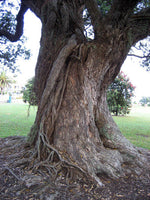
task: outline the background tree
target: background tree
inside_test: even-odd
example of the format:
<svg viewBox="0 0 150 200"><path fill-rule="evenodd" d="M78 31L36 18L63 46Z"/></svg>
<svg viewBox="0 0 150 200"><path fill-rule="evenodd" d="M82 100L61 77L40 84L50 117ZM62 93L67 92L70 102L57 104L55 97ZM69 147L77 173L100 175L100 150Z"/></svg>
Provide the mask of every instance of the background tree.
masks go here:
<svg viewBox="0 0 150 200"><path fill-rule="evenodd" d="M147 104L148 105L150 105L150 97L142 97L139 102L144 106Z"/></svg>
<svg viewBox="0 0 150 200"><path fill-rule="evenodd" d="M23 100L25 103L29 103L30 106L34 106L37 105L37 100L36 95L34 91L34 78L33 78L29 80L25 86L25 88L23 92Z"/></svg>
<svg viewBox="0 0 150 200"><path fill-rule="evenodd" d="M134 95L134 93L133 93L135 88L124 73L122 72L118 74L118 75L113 82L108 88L107 93L107 100L110 112L111 112L117 116L119 114L129 114L131 106L131 99Z"/></svg>
<svg viewBox="0 0 150 200"><path fill-rule="evenodd" d="M3 94L4 89L9 86L10 86L10 85L12 82L12 80L7 76L5 72L1 72L0 77L0 94Z"/></svg>
<svg viewBox="0 0 150 200"><path fill-rule="evenodd" d="M30 51L26 48L24 44L25 44L26 40L25 36L23 36L15 43L10 42L7 38L2 36L1 38L0 36L0 59L1 67L0 65L1 70L0 71L8 71L8 70L14 73L15 72L19 71L19 69L17 65L16 64L17 59L20 57L24 58L25 59L29 59L30 57ZM0 9L0 30L7 31L8 31L13 34L15 31L16 22L15 20L15 16L13 13L17 12L16 7L14 4L16 2L10 1L6 1L5 4L2 0L1 2ZM13 10L14 12L11 11Z"/></svg>
<svg viewBox="0 0 150 200"><path fill-rule="evenodd" d="M136 43L129 53L128 56L137 57L135 58L140 59L139 62L142 67L146 69L146 71L150 71L150 49L148 44L150 40L149 36L148 38L147 38L140 42Z"/></svg>
<svg viewBox="0 0 150 200"><path fill-rule="evenodd" d="M28 137L29 146L32 147L34 152L29 160L33 159L34 154L34 162L29 162L37 167L34 168L45 167L52 174L57 174L61 169L64 174L67 170L67 177L73 173L74 179L77 177L75 172L79 171L91 177L101 185L100 179L102 174L112 177L117 177L126 173L136 168L136 171L142 171L139 166L146 165L147 162L135 146L125 139L113 120L108 108L106 98L106 94L107 88L113 81L118 74L123 63L133 45L150 35L150 12L149 1L132 0L95 1L97 0L57 0L53 1L41 0L21 0L20 8L17 17L16 29L14 33L1 29L0 36L4 36L8 39L13 42L19 39L23 32L23 18L26 11L30 8L42 22L42 33L39 54L35 72L35 88L38 101L38 110L35 122ZM93 28L93 39L86 38L84 22L88 21ZM88 13L86 20L83 15L84 11ZM125 167L128 163L128 169Z"/></svg>

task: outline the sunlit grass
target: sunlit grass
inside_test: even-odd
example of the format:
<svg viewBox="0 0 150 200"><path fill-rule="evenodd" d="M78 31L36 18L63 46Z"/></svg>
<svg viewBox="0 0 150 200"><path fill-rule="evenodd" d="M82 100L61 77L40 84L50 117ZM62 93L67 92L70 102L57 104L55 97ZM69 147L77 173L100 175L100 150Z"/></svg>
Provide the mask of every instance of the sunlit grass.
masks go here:
<svg viewBox="0 0 150 200"><path fill-rule="evenodd" d="M134 106L133 106L130 114L126 116L120 117L121 116L115 117L113 117L115 121L119 127L124 136L128 139L136 146L150 149L150 107L144 107L136 105Z"/></svg>
<svg viewBox="0 0 150 200"><path fill-rule="evenodd" d="M127 139L128 139L135 145L141 147L150 149L150 107L148 107L134 106L131 111L130 115L125 116L121 117L120 116L116 117L113 117L115 121L118 125L121 131ZM10 104L6 103L8 104L0 104L0 137L4 137L17 135L26 136L29 132L32 125L33 125L36 113L36 109L35 107L31 107L30 112L30 116L28 117L27 115L28 105L24 104Z"/></svg>
<svg viewBox="0 0 150 200"><path fill-rule="evenodd" d="M6 103L8 104L0 104L0 137L4 137L16 135L26 136L29 132L32 125L34 121L36 112L36 108L32 107L30 109L30 113L29 117L27 112L28 110L28 105L24 104L12 104Z"/></svg>

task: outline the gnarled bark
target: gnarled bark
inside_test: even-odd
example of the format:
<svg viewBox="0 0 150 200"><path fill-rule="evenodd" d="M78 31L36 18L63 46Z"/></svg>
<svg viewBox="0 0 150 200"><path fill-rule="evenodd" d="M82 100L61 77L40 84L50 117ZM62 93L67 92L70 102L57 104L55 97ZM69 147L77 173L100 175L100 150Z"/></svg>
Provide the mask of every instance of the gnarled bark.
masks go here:
<svg viewBox="0 0 150 200"><path fill-rule="evenodd" d="M150 26L149 21L149 8L134 15L134 9L139 1L124 0L116 0L112 2L111 9L104 13L100 13L96 0L53 0L49 1L37 0L22 0L22 4L25 9L29 8L41 19L42 25L42 33L40 50L36 68L35 88L38 99L38 110L34 125L28 137L29 144L34 146L35 152L32 156L38 158L33 167L36 169L42 166L47 168L50 174L54 173L58 175L59 169L65 167L77 169L84 174L88 174L96 180L101 186L100 175L105 174L111 177L117 177L129 171L129 165L138 166L146 162L140 155L137 149L124 138L112 118L107 106L106 97L106 90L108 86L114 79L118 73L132 45L149 35ZM94 38L91 42L84 36L83 13L84 5L90 16L94 32ZM8 37L7 33L1 31L0 34ZM128 168L123 167L128 164ZM16 26L16 35L18 31Z"/></svg>
<svg viewBox="0 0 150 200"><path fill-rule="evenodd" d="M142 162L145 162L144 158L141 158L138 151L120 132L117 126L113 120L107 106L106 97L106 90L108 86L113 80L119 72L121 66L124 61L131 46L128 29L124 25L125 21L120 20L119 24L120 28L114 24L110 25L109 17L102 21L101 16L95 22L93 15L91 16L94 21L95 36L95 40L90 42L85 39L82 32L82 23L78 23L81 17L77 11L82 6L82 1L72 5L71 14L68 10L71 4L68 2L61 4L51 3L55 5L47 4L43 5L42 11L43 26L40 51L36 69L36 83L35 85L39 100L38 110L36 120L29 137L30 144L34 145L37 152L37 157L42 163L49 162L52 171L58 172L60 169L59 167L69 166L91 176L102 186L100 178L102 174L112 177L118 177L130 170L124 167L126 164L131 165L140 166ZM61 18L60 22L56 16L59 9L59 15L65 16L65 20ZM88 7L91 2L86 2L87 9L89 9L89 13L94 12ZM103 25L103 30L99 27ZM62 26L62 32L59 31ZM98 23L101 18L102 22ZM51 8L51 12L47 11ZM131 16L129 11L128 16Z"/></svg>
<svg viewBox="0 0 150 200"><path fill-rule="evenodd" d="M52 160L52 153L57 154L57 158L53 159L59 160L64 163L73 167L77 168L84 173L88 173L92 177L101 185L102 184L99 178L103 173L111 177L117 177L127 172L123 166L124 164L131 164L140 165L143 160L140 157L138 150L123 137L112 118L107 106L106 97L106 89L110 81L115 75L119 69L123 61L123 56L128 49L125 49L123 43L116 51L116 47L111 47L113 54L109 54L109 50L103 48L104 43L101 46L95 42L83 42L79 45L75 35L72 35L61 49L51 67L46 83L45 87L39 102L38 111L34 126L34 130L29 138L30 142L36 147L39 160ZM46 59L50 56L45 54L44 50L39 53L44 53L43 57ZM116 55L116 61L114 64L114 55ZM120 45L120 41L116 41L116 44ZM39 59L38 65L42 64ZM107 58L103 56L107 54Z"/></svg>

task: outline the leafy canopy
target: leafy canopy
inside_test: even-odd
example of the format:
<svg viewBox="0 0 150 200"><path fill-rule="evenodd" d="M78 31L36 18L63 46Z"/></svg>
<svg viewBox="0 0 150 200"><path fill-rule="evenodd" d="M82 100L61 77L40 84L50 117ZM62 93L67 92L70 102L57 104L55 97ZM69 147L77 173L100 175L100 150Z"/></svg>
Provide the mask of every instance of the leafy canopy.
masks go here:
<svg viewBox="0 0 150 200"><path fill-rule="evenodd" d="M135 88L127 77L122 71L116 78L114 81L109 87L107 91L107 100L109 108L110 111L117 116L117 115L122 114L129 114L131 105L131 99L134 95L134 93L133 93Z"/></svg>
<svg viewBox="0 0 150 200"><path fill-rule="evenodd" d="M146 40L145 38L144 40L134 44L134 45L131 49L131 50L128 55L130 56L134 56L134 57L142 59L140 61L141 66L145 68L148 71L150 71L150 49L149 45L150 39L148 36ZM90 15L86 9L83 14L84 18L85 32L86 37L90 39L89 40L94 38L94 32L90 17ZM97 0L97 2L99 6L100 14L101 12L102 16L107 16L107 15L110 10L113 3L113 0ZM134 14L139 13L144 9L149 8L150 6L150 1L148 0L141 0L134 9Z"/></svg>
<svg viewBox="0 0 150 200"><path fill-rule="evenodd" d="M3 90L12 83L12 80L8 77L4 71L0 73L0 94L3 94Z"/></svg>
<svg viewBox="0 0 150 200"><path fill-rule="evenodd" d="M150 106L150 97L142 97L140 100L141 105L143 106L147 105Z"/></svg>
<svg viewBox="0 0 150 200"><path fill-rule="evenodd" d="M23 30L21 30L22 25L22 21L19 25L19 12L24 14L28 8L27 7L21 8L22 2L26 2L27 6L29 1L18 0L16 1L8 0L0 0L0 16L1 20L0 25L0 33L2 29L2 34L0 34L0 35L4 35L7 37L11 34L14 35L15 41L19 39L22 34ZM96 0L92 1L91 0L87 1L83 1L87 5L88 3L89 7L85 6L83 14L84 22L84 27L85 31L84 32L86 37L94 38L95 31L93 30L97 27L97 22L93 23L92 21L96 20L96 16L95 18L93 14L91 17L90 9L91 4L93 7L91 10L94 8L95 9L94 4L94 2L97 2L99 11L101 16L107 16L113 9L112 7L115 5L117 9L117 10L116 14L114 9L113 17L113 18L109 20L113 20L115 23L115 20L119 20L122 16L124 11L124 7L120 5L118 0ZM14 63L18 56L22 56L26 59L29 58L29 51L24 48L20 48L24 39L22 39L22 41L19 45L14 48L13 49L9 43L8 46L6 53L4 50L5 48L1 46L0 55L1 63L9 68L13 71L15 71L16 67L14 67L13 63ZM142 58L141 66L147 67L145 68L150 71L150 51L149 47L146 42L141 42L137 44L136 43L130 54L130 55L135 56ZM138 17L142 17L141 19L145 16L149 17L146 9L149 9L150 5L150 1L148 0L131 1L127 0L129 1L123 1L120 3L124 5L128 4L126 3L131 4L135 2L133 15L134 14L138 14L137 18ZM6 41L2 42L0 40L0 44L1 43L6 45ZM141 52L139 56L137 49L142 51ZM97 15L97 10L95 10L95 14L95 16ZM3 38L3 40L7 40L4 37ZM21 16L20 19L23 21ZM8 33L9 32L10 34L6 34L6 32ZM18 12L19 8L21 10ZM13 42L13 39L10 37L8 38L11 38Z"/></svg>
<svg viewBox="0 0 150 200"><path fill-rule="evenodd" d="M29 80L25 86L25 90L23 92L23 100L25 103L29 103L30 106L34 106L37 105L37 99L36 95L34 91L34 78L33 78Z"/></svg>
<svg viewBox="0 0 150 200"><path fill-rule="evenodd" d="M30 52L24 45L26 41L26 39L23 35L20 39L20 40L15 43L11 43L6 37L2 36L0 38L0 59L1 67L0 65L1 71L6 71L8 70L14 73L15 72L18 70L18 66L15 65L16 62L19 57L21 57L25 59L29 59L30 57ZM13 34L15 33L16 21L16 17L15 15L17 11L19 5L14 5L13 1L1 1L0 4L0 30L3 30L8 31Z"/></svg>

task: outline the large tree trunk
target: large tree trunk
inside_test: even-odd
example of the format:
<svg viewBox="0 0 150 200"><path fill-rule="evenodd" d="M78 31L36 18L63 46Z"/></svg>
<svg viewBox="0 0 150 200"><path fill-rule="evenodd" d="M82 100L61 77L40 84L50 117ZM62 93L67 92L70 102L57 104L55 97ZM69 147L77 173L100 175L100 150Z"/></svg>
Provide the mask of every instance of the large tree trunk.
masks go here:
<svg viewBox="0 0 150 200"><path fill-rule="evenodd" d="M42 9L42 22L43 26L42 31L41 45L36 70L35 87L39 102L37 116L28 138L29 143L34 146L37 152L36 156L41 163L50 162L56 162L59 160L64 164L78 169L84 173L88 174L101 184L99 178L101 174L105 174L111 177L117 177L131 170L124 167L127 164L138 166L143 161L137 149L126 139L122 135L112 118L107 106L106 97L106 90L108 86L114 79L119 72L121 66L125 59L130 47L129 43L128 32L123 29L113 28L104 21L103 29L99 31L100 38L89 42L85 39L80 28L77 23L80 19L77 13L78 8L74 8L72 4L60 5L59 12L63 16L60 20L56 19L56 10L49 12L48 5L44 5ZM66 13L66 6L70 7ZM74 9L69 12L70 8ZM51 3L55 5L55 1ZM74 16L78 17L75 20Z"/></svg>
<svg viewBox="0 0 150 200"><path fill-rule="evenodd" d="M122 166L128 163L132 163L140 164L139 154L135 147L126 140L120 132L117 126L113 120L107 106L106 97L106 89L111 80L115 77L123 61L122 54L119 49L116 53L116 57L120 56L120 59L116 58L116 63L114 63L114 55L106 57L103 53L103 45L99 46L94 42L89 42L78 44L75 35L72 35L61 47L58 52L59 42L54 54L53 55L53 61L49 61L51 54L51 46L45 50L44 48L41 49L38 61L36 75L36 84L39 96L39 105L35 123L29 136L29 142L36 147L38 159L41 160L46 160L52 151L58 154L57 157L61 156L64 162L69 163L78 168L83 172L87 173L100 183L99 178L101 174L105 174L111 177L117 177L125 172ZM38 74L42 74L42 78L39 78ZM109 64L113 62L113 66Z"/></svg>
<svg viewBox="0 0 150 200"><path fill-rule="evenodd" d="M59 168L77 169L83 173L88 174L101 184L99 178L101 174L105 174L111 177L116 177L130 171L134 166L139 166L146 161L140 155L139 151L123 137L112 118L107 106L106 97L106 91L109 84L114 80L130 49L136 42L143 39L150 34L149 12L150 8L141 9L145 5L140 6L136 5L141 1L121 0L116 0L106 6L111 8L106 11L104 8L103 0L99 6L96 0L31 0L22 0L20 10L16 18L17 22L15 34L11 34L5 30L0 30L0 36L6 36L9 40L13 42L19 39L23 31L23 16L29 7L41 20L42 24L42 33L40 50L36 68L35 84L35 88L38 99L38 110L34 125L31 130L28 139L29 144L34 146L35 152L32 156L36 158L34 165L36 169L41 166L46 167L50 175L53 172L58 175ZM84 24L83 13L86 7L89 16L88 21L93 27L94 39L90 41L84 36Z"/></svg>

